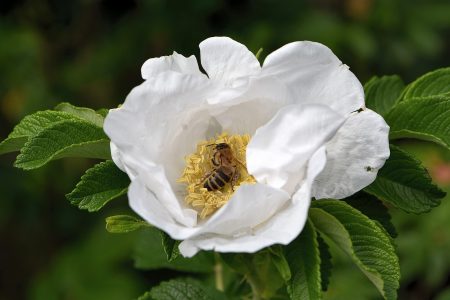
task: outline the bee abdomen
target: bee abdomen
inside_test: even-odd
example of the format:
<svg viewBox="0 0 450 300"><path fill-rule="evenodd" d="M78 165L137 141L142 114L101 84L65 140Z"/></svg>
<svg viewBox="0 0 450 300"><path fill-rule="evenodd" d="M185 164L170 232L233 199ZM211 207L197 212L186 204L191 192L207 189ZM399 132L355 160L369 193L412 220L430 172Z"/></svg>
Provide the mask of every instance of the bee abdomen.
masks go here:
<svg viewBox="0 0 450 300"><path fill-rule="evenodd" d="M227 184L231 179L231 177L224 172L221 168L219 168L208 177L204 184L204 189L205 187L208 191L212 191L220 189L225 186L226 182Z"/></svg>

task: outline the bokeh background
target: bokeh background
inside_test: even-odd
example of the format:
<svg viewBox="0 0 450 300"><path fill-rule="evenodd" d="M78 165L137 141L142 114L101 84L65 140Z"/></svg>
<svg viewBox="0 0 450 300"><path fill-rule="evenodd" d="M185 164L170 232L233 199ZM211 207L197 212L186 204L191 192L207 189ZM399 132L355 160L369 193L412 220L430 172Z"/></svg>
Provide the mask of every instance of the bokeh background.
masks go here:
<svg viewBox="0 0 450 300"><path fill-rule="evenodd" d="M198 54L198 43L209 36L227 35L243 43L254 52L263 47L263 57L280 46L295 40L312 40L327 44L364 84L373 75L399 74L407 83L433 69L450 66L450 2L446 0L316 0L305 1L199 0L193 1L145 0L0 0L0 139L4 139L22 117L34 111L48 109L63 101L96 109L114 107L123 101L130 89L141 82L140 67L147 58L171 54L174 50L185 55ZM112 202L99 213L90 214L71 205L64 197L74 186L84 171L96 162L91 160L69 159L53 162L41 169L27 172L12 167L15 153L0 157L0 299L133 299L148 290L151 285L174 276L174 271L136 269L132 260L137 234L113 235L104 231L104 217L128 211L125 197ZM397 240L402 272L400 299L450 299L450 198L446 197L440 207L425 215L411 215L392 209L393 220L399 232ZM380 299L378 292L340 251L333 249L335 267L326 299ZM428 168L436 183L450 192L450 154L439 146L403 140L401 146L419 157Z"/></svg>

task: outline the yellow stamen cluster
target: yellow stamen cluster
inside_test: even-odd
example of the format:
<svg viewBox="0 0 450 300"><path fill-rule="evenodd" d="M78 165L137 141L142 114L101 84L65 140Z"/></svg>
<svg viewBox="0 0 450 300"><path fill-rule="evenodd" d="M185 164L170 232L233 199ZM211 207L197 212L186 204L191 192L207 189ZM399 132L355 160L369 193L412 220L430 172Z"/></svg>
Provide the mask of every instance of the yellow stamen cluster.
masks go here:
<svg viewBox="0 0 450 300"><path fill-rule="evenodd" d="M187 184L187 193L185 201L198 211L200 218L204 218L210 215L229 201L232 195L241 184L252 184L256 182L254 178L246 171L246 148L250 139L250 135L229 135L225 132L220 135L207 141L202 141L198 143L196 152L185 157L186 165L182 175L178 180L178 182ZM231 148L234 157L239 163L235 164L240 174L233 188L229 182L221 189L213 191L209 191L203 187L205 175L212 171L215 167L212 163L212 158L216 150L214 146L220 143L227 143Z"/></svg>

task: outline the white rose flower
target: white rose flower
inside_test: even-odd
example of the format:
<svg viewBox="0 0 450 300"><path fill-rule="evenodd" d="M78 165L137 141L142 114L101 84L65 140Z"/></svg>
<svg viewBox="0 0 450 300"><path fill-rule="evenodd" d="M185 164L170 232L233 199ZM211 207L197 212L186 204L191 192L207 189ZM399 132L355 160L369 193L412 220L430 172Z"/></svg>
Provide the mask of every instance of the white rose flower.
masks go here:
<svg viewBox="0 0 450 300"><path fill-rule="evenodd" d="M364 106L364 92L360 83L344 64L324 45L307 41L290 43L270 54L261 66L257 59L244 45L225 37L212 37L200 43L201 63L207 75L201 72L194 56L185 57L175 52L170 56L148 59L142 67L143 83L132 90L120 108L111 110L105 120L104 129L110 138L113 160L131 179L128 195L131 208L145 220L169 234L173 239L182 240L180 251L185 256L194 256L200 249L224 252L254 252L272 244L289 244L301 231L306 221L311 198L343 198L353 194L371 183L389 155L388 138L389 128L382 117Z"/></svg>

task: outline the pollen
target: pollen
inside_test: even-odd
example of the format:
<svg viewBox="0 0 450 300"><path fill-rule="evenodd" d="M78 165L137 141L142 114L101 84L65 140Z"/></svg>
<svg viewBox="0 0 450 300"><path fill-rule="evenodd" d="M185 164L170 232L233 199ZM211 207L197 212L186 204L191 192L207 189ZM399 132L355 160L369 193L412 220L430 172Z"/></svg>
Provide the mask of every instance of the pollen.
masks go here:
<svg viewBox="0 0 450 300"><path fill-rule="evenodd" d="M246 148L250 139L250 135L230 135L227 133L222 133L214 138L202 141L198 143L195 152L185 157L186 164L181 177L176 181L186 184L186 193L185 202L197 210L201 219L208 217L229 201L233 194L241 185L248 184L253 184L256 182L253 176L248 173L246 166ZM231 150L231 161L220 157L219 145L227 144ZM220 168L224 163L225 160L227 163L227 170L232 174L223 175ZM205 187L205 181L211 183L206 183L210 188Z"/></svg>

